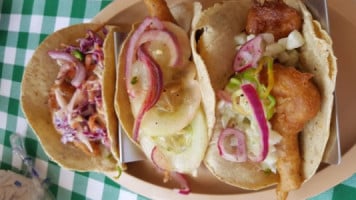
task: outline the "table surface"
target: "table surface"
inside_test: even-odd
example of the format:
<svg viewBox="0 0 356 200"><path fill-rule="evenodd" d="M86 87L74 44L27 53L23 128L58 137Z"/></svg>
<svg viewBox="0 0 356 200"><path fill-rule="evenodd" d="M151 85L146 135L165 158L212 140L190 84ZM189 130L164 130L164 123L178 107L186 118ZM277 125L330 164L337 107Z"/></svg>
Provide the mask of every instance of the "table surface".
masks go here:
<svg viewBox="0 0 356 200"><path fill-rule="evenodd" d="M0 0L0 90L0 169L12 170L20 173L24 168L22 161L12 151L9 138L12 133L20 134L24 138L26 150L29 155L34 158L35 167L38 171L41 178L47 178L51 181L50 190L53 195L58 199L118 199L122 200L141 199L143 200L147 198L128 190L101 174L90 172L83 173L70 171L60 167L49 159L43 150L31 128L28 125L20 106L20 89L22 77L26 64L30 59L38 45L50 34L57 30L70 25L85 22L89 22L97 13L111 2L111 0L26 0ZM356 173L354 175L340 184L310 199L313 200L321 200L353 199L356 195Z"/></svg>

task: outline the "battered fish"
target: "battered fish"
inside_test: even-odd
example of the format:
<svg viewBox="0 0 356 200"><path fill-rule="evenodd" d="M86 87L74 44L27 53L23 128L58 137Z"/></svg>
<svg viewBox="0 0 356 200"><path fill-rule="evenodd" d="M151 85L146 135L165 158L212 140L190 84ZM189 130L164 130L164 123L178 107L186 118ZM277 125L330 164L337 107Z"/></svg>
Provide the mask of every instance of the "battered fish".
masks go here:
<svg viewBox="0 0 356 200"><path fill-rule="evenodd" d="M312 81L312 74L300 72L293 67L285 67L276 63L274 66L274 86L271 93L276 99L275 113L271 120L272 126L274 130L281 134L282 140L279 146L279 157L277 163L277 169L280 176L280 180L277 191L277 195L283 199L286 197L286 192L299 188L303 180L301 173L301 159L299 151L298 134L303 128L305 124L319 112L321 104L321 97L318 89Z"/></svg>
<svg viewBox="0 0 356 200"><path fill-rule="evenodd" d="M247 18L246 32L249 34L255 34L268 32L274 35L275 39L279 39L287 36L291 31L300 29L302 24L302 18L298 11L290 7L281 1L272 1L270 2L265 2L263 5L256 3L249 10Z"/></svg>

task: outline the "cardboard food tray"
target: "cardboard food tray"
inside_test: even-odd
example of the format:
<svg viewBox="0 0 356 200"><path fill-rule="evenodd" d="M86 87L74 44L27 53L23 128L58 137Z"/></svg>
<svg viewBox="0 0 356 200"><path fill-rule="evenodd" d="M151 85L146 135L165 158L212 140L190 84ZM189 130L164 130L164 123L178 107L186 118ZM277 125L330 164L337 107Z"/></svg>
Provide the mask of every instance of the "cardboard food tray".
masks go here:
<svg viewBox="0 0 356 200"><path fill-rule="evenodd" d="M354 55L356 51L356 13L352 11L356 8L356 1L345 1L329 0L329 13L331 28L331 34L334 44L335 53L338 59L337 98L339 121L339 125L342 153L342 160L340 165L323 165L315 175L298 190L291 192L288 199L304 199L318 194L332 187L346 179L356 172L356 163L353 159L356 154L356 123L354 122L356 110L356 94L354 88L353 79L356 74L356 56ZM199 177L194 179L188 179L193 193L186 196L180 195L172 190L173 183L162 183L162 176L157 174L151 164L146 161L143 161L128 165L128 170L124 172L119 179L112 178L121 185L135 192L150 198L157 199L199 199L275 199L275 191L274 187L259 191L248 191L239 189L220 182L215 178L203 167L199 170ZM109 5L99 13L93 20L93 22L104 24L105 23L114 24L130 28L131 24L139 21L148 14L143 2L139 0L116 0ZM188 0L172 0L167 2L171 7ZM200 1L204 4L211 4L213 0ZM114 177L117 174L106 174L110 177Z"/></svg>

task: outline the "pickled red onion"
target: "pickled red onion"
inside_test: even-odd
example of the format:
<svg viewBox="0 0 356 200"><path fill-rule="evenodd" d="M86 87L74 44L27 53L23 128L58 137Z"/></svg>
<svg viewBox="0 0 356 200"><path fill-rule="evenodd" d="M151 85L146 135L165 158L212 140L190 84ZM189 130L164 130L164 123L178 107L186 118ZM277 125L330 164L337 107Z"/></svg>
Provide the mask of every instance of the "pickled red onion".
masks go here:
<svg viewBox="0 0 356 200"><path fill-rule="evenodd" d="M160 152L157 146L155 146L152 150L151 155L151 159L155 167L161 172L165 173L165 180L166 182L170 176L174 181L179 182L180 188L176 188L173 190L178 192L178 193L186 195L190 193L190 191L191 191L187 181L184 175L178 172L172 171L168 174L167 172L170 171L170 167L168 162L161 151Z"/></svg>
<svg viewBox="0 0 356 200"><path fill-rule="evenodd" d="M174 189L174 191L178 191L179 194L187 195L189 194L191 190L188 184L188 182L184 175L180 173L176 172L172 172L171 175L172 178L180 184L180 188L178 189Z"/></svg>
<svg viewBox="0 0 356 200"><path fill-rule="evenodd" d="M268 153L269 148L268 144L269 136L269 130L266 117L265 114L262 103L255 88L252 84L248 83L241 85L241 88L249 103L253 112L254 118L256 119L260 132L261 135L260 140L261 149L258 155L253 156L249 156L249 159L255 162L259 162L263 161L266 157Z"/></svg>
<svg viewBox="0 0 356 200"><path fill-rule="evenodd" d="M151 155L151 159L153 163L156 168L162 171L169 170L170 166L169 168L168 162L161 151L160 152L157 146L155 146L152 150Z"/></svg>
<svg viewBox="0 0 356 200"><path fill-rule="evenodd" d="M263 36L259 35L245 43L239 50L236 55L234 62L233 67L236 72L241 72L251 67L253 67L257 65L257 63L260 59L262 57L264 48L263 47Z"/></svg>
<svg viewBox="0 0 356 200"><path fill-rule="evenodd" d="M219 155L223 157L224 159L235 162L243 162L247 161L246 144L245 135L240 130L232 128L225 128L220 134L218 140L218 145ZM228 152L224 143L227 137L229 137L230 136L234 136L237 141L236 148L236 152L233 154Z"/></svg>
<svg viewBox="0 0 356 200"><path fill-rule="evenodd" d="M144 115L149 109L153 107L158 100L161 94L163 87L163 77L162 72L159 66L149 55L147 51L144 47L145 46L140 46L137 53L138 53L138 59L143 62L145 67L147 67L149 73L147 74L149 77L149 84L147 93L144 100L134 124L133 135L133 139L138 142L139 130L140 126Z"/></svg>
<svg viewBox="0 0 356 200"><path fill-rule="evenodd" d="M139 45L143 44L147 42L155 41L159 41L163 43L167 46L170 51L170 57L169 66L175 67L180 65L182 61L182 54L178 40L175 35L174 35L170 32L166 30L150 30L143 33L138 41L137 45Z"/></svg>
<svg viewBox="0 0 356 200"><path fill-rule="evenodd" d="M62 60L66 62L73 63L74 68L75 66L75 71L76 71L75 75L71 82L72 85L78 88L84 80L86 76L86 71L84 65L77 59L69 53L61 51L48 51L48 55L53 59L58 60Z"/></svg>
<svg viewBox="0 0 356 200"><path fill-rule="evenodd" d="M151 27L160 30L162 30L164 27L163 23L156 17L146 17L140 25L132 35L129 41L127 50L125 68L125 72L126 82L126 86L127 88L130 84L130 79L127 77L131 77L131 66L134 61L135 54L137 49L139 46L137 43L141 36L146 30L147 28ZM128 87L127 90L130 95L130 91Z"/></svg>

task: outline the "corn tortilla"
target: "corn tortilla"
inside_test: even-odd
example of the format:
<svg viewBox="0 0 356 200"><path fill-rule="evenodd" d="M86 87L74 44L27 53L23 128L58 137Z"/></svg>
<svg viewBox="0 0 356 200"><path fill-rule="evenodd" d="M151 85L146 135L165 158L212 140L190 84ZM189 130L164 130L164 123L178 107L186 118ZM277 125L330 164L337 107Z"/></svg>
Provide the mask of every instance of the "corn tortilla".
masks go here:
<svg viewBox="0 0 356 200"><path fill-rule="evenodd" d="M108 136L111 144L111 152L112 156L90 156L74 146L72 143L63 144L61 141L61 136L56 130L53 124L51 115L48 104L48 100L49 92L56 78L59 68L55 61L48 56L47 52L53 50L61 48L61 44L77 44L76 40L85 36L87 30L97 30L101 25L93 24L77 24L57 31L46 38L35 51L30 61L27 65L24 74L21 87L21 101L22 109L30 125L34 131L41 145L51 160L68 169L79 171L90 171L107 172L117 170L118 160L117 131L117 121L113 107L113 100L115 76L115 66L112 48L113 39L110 33L104 44L103 48L105 60L105 69L103 73L104 81L102 84L103 100L104 108L107 113L106 119Z"/></svg>
<svg viewBox="0 0 356 200"><path fill-rule="evenodd" d="M321 108L319 112L315 118L307 123L300 137L301 156L303 161L302 168L302 174L305 181L311 178L318 168L322 158L329 136L331 115L337 70L336 61L332 48L332 42L329 35L321 28L320 23L312 19L311 15L302 2L298 0L287 0L286 3L290 6L295 8L301 13L303 20L302 33L306 41L304 45L301 49L300 60L303 68L300 70L314 74L313 80L319 88L322 97ZM210 81L212 89L216 92L224 88L233 72L232 66L236 52L234 42L234 36L243 31L246 24L247 12L254 1L248 0L241 0L239 1L226 1L215 5L203 11L199 9L199 4L196 8L196 12L193 22L193 29L191 39L193 51L193 57L199 71L203 73L210 74L205 83ZM205 160L205 164L216 177L224 182L241 188L255 190L267 187L276 184L279 179L278 174L268 173L259 170L254 163L234 163L227 161L220 156L216 145L213 141L217 140L219 128L215 126L211 143L208 148ZM195 39L199 37L198 41Z"/></svg>

